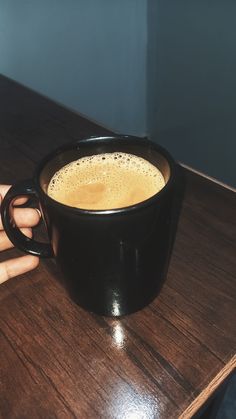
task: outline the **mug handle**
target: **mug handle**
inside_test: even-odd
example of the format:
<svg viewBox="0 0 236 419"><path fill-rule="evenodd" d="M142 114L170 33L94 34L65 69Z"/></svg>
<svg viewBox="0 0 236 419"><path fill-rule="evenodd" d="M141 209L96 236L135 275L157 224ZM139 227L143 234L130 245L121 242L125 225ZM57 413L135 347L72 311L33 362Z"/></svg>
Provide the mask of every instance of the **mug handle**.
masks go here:
<svg viewBox="0 0 236 419"><path fill-rule="evenodd" d="M4 198L1 205L1 211L2 223L6 233L8 237L15 246L21 250L25 252L36 256L47 257L53 257L53 251L51 245L48 243L42 243L28 237L24 235L16 225L14 220L13 213L13 204L16 198L23 195L33 196L38 198L38 195L36 189L32 180L24 180L17 184L12 186L7 193Z"/></svg>

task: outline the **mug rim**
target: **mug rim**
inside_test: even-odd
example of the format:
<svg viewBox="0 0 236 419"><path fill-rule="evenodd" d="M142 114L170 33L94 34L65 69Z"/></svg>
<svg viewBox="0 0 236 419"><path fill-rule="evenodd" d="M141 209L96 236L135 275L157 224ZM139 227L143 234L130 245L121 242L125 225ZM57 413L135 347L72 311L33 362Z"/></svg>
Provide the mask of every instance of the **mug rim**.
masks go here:
<svg viewBox="0 0 236 419"><path fill-rule="evenodd" d="M129 212L134 212L145 208L160 200L162 196L166 194L172 186L174 181L176 168L177 164L169 152L163 147L145 137L141 137L130 135L126 135L118 134L120 135L96 136L91 136L76 140L76 141L65 144L53 150L42 159L40 161L36 168L34 175L34 179L41 194L54 205L59 208L82 215L118 215L126 214ZM72 150L78 148L82 144L101 141L106 142L114 141L116 140L128 140L130 144L136 144L140 142L144 145L150 146L156 150L161 155L165 158L169 165L170 171L170 176L164 187L159 191L147 199L130 206L101 210L84 209L70 206L62 203L50 197L43 189L40 183L40 176L47 163L58 155L68 150Z"/></svg>

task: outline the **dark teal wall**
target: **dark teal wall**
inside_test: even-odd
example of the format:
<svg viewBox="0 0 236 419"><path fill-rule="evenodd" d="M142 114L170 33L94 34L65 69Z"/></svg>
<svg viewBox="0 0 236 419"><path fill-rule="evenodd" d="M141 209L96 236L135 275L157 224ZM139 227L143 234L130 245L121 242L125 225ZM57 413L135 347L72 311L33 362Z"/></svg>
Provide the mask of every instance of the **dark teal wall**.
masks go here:
<svg viewBox="0 0 236 419"><path fill-rule="evenodd" d="M86 115L115 130L136 134L146 134L146 36L147 32L146 5L146 0L0 0L0 72Z"/></svg>
<svg viewBox="0 0 236 419"><path fill-rule="evenodd" d="M0 72L70 107L116 131L142 135L149 134L151 138L167 147L177 159L226 183L236 186L235 156L236 148L236 0L200 0L196 1L182 0L37 0L0 0Z"/></svg>
<svg viewBox="0 0 236 419"><path fill-rule="evenodd" d="M148 129L151 137L171 150L177 159L226 183L236 186L236 33L236 0L200 0L196 1L182 0L148 0Z"/></svg>

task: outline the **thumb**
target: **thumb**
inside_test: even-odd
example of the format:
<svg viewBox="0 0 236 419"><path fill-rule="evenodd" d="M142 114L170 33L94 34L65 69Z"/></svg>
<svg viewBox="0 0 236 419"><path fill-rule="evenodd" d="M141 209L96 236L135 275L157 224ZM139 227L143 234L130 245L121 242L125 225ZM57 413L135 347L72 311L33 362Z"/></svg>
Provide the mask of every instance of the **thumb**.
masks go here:
<svg viewBox="0 0 236 419"><path fill-rule="evenodd" d="M3 200L1 193L0 194L0 207L1 209L2 198ZM0 223L2 226L1 217L1 211L0 214Z"/></svg>

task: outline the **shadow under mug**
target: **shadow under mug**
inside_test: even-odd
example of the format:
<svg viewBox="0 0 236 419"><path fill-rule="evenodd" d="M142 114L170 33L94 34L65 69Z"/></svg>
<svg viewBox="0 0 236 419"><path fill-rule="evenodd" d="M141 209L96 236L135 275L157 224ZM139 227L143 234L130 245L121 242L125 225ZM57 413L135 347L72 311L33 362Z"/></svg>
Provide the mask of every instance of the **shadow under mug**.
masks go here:
<svg viewBox="0 0 236 419"><path fill-rule="evenodd" d="M28 253L44 257L55 257L57 264L64 275L65 285L73 301L87 310L98 314L110 316L120 316L134 312L149 304L158 294L165 280L176 231L183 194L183 179L181 167L173 159L167 151L158 145L146 139L124 135L108 137L93 137L66 145L48 155L38 166L32 179L23 181L11 187L1 205L2 222L8 236L15 246ZM67 164L82 157L97 154L115 152L117 151L134 154L147 160L162 171L166 184L162 190L150 198L142 202L125 208L108 210L83 210L62 204L47 196L47 187L54 173ZM48 231L49 243L40 243L23 235L15 224L13 217L13 205L16 198L23 195L32 195L38 199L43 218Z"/></svg>

